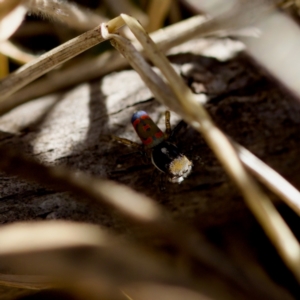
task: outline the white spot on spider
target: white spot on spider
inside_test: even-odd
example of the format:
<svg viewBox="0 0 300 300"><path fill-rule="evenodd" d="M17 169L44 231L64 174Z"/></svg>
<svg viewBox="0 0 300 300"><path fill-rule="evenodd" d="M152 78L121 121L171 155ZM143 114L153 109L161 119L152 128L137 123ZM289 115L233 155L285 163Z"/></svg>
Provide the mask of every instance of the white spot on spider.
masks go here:
<svg viewBox="0 0 300 300"><path fill-rule="evenodd" d="M178 177L173 177L169 178L169 182L174 183L178 183L179 184L184 181L184 177L182 176Z"/></svg>
<svg viewBox="0 0 300 300"><path fill-rule="evenodd" d="M167 148L163 147L165 148L161 148L161 152L167 155L168 155L168 151Z"/></svg>

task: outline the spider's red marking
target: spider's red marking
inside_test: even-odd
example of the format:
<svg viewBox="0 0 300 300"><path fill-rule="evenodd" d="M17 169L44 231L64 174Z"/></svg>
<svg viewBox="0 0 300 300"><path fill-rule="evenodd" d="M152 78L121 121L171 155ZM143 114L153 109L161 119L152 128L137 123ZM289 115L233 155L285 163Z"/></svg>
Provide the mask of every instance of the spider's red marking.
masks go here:
<svg viewBox="0 0 300 300"><path fill-rule="evenodd" d="M145 140L143 140L144 145L146 145L146 146L151 144L153 142L153 138L151 137L149 137Z"/></svg>
<svg viewBox="0 0 300 300"><path fill-rule="evenodd" d="M144 145L149 148L152 148L164 141L164 135L163 133L153 121L146 112L142 111L137 111L139 112L134 113L131 120L133 126L136 132Z"/></svg>
<svg viewBox="0 0 300 300"><path fill-rule="evenodd" d="M156 138L160 138L163 137L163 132L159 131L160 132L156 132L155 135Z"/></svg>
<svg viewBox="0 0 300 300"><path fill-rule="evenodd" d="M133 121L132 124L133 124L134 128L140 123L140 119L137 119Z"/></svg>
<svg viewBox="0 0 300 300"><path fill-rule="evenodd" d="M148 124L147 124L143 126L144 131L147 131L147 129L151 129L150 125Z"/></svg>

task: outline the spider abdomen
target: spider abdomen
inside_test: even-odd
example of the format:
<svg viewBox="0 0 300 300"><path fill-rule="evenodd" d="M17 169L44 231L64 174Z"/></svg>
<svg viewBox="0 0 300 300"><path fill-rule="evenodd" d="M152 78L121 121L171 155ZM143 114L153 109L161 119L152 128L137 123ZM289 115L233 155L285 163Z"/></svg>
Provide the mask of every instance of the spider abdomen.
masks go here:
<svg viewBox="0 0 300 300"><path fill-rule="evenodd" d="M159 128L153 121L145 111L136 111L138 112L134 113L131 119L131 122L137 134L141 140L144 145L148 148L152 148L164 141L164 134Z"/></svg>

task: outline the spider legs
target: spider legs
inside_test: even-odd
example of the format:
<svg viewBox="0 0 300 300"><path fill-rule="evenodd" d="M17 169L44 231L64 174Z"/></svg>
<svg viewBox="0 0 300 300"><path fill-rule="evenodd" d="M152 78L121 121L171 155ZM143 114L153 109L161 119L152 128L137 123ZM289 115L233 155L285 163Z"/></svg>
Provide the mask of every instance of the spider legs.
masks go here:
<svg viewBox="0 0 300 300"><path fill-rule="evenodd" d="M141 151L143 150L143 146L130 140L116 136L112 135L110 137L112 140L124 145L125 145L129 147L134 148L140 151Z"/></svg>
<svg viewBox="0 0 300 300"><path fill-rule="evenodd" d="M165 138L166 140L170 139L171 140L175 139L179 132L180 131L183 129L186 129L187 125L183 120L178 123L173 129L173 130L171 129L170 118L170 111L166 110L168 111L165 111L165 125L166 129L165 134Z"/></svg>
<svg viewBox="0 0 300 300"><path fill-rule="evenodd" d="M165 111L165 125L166 129L165 134L166 139L168 139L171 133L170 115L170 111Z"/></svg>

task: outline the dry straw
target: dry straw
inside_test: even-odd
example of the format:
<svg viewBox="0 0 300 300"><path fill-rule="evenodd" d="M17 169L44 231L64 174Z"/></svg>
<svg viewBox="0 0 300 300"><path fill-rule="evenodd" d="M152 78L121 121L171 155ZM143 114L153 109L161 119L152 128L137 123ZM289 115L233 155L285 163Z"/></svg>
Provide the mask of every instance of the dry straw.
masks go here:
<svg viewBox="0 0 300 300"><path fill-rule="evenodd" d="M128 63L136 70L157 99L182 116L182 118L201 133L231 178L239 188L247 204L276 248L285 263L300 283L300 248L298 242L267 196L263 193L251 176L246 172L244 165L256 177L289 205L300 216L300 193L277 173L244 148L229 140L216 126L204 108L195 100L194 96L172 67L161 51L170 48L202 33L208 34L220 28L232 28L232 23L227 22L233 16L217 21L197 16L167 29L153 33L153 38L158 44L159 48L135 19L124 14L120 16L85 33L33 60L0 82L0 115L25 101L17 100L11 104L9 96L50 70L91 47L108 39L128 61L120 60L112 67L108 66L105 73ZM155 280L180 285L201 292L203 288L208 294L218 293L218 297L226 295L226 289L216 280L211 286L205 278L193 279L191 274L176 273L175 269L165 265L159 259L133 243L121 244L119 240L91 226L61 223L56 225L40 225L40 232L34 224L27 227L15 225L0 229L0 261L9 263L17 269L22 266L26 272L30 272L30 267L40 265L36 252L41 252L43 260L51 262L43 267L46 274L50 269L54 276L69 274L71 280L75 280L77 276L93 276L100 281L105 277L103 273L98 273L91 264L96 262L105 270L110 270L118 263L132 271L131 281L145 275L145 280ZM272 292L256 284L251 274L245 273L245 278L240 278L235 265L212 247L191 229L179 223L174 223L163 210L150 199L116 183L90 177L81 173L75 174L64 168L50 168L25 158L9 149L1 148L1 156L0 169L46 185L60 189L72 191L109 207L136 225L146 228L154 237L169 239L182 255L208 268L227 279L227 284L247 289L247 284L253 284L257 290L268 294ZM53 260L52 250L73 249L79 246L91 248L95 254L94 261L82 256L81 263L87 267L81 274L72 271L78 261ZM12 277L0 276L0 282L8 285L38 289L58 284L51 278L35 278L28 275ZM128 26L142 46L148 58L158 67L168 83L156 74L136 48L141 47L118 34L118 29L124 25ZM48 240L44 232L48 230L62 230L67 240ZM128 279L128 274L113 272L110 278L115 285ZM24 240L20 249L17 241L21 233ZM37 245L30 242L36 235L41 243ZM234 24L238 28L245 18L241 18ZM75 241L67 239L74 234L79 239ZM10 261L9 257L19 259L17 264ZM100 62L103 66L110 61L106 58ZM12 244L8 243L7 234L10 233ZM109 258L106 266L103 262L103 257ZM7 14L15 7L7 6ZM39 2L29 0L28 5ZM76 78L68 84L81 80ZM101 73L92 72L96 77ZM27 99L31 97L28 91ZM141 275L141 265L144 271ZM105 237L100 241L99 236Z"/></svg>
<svg viewBox="0 0 300 300"><path fill-rule="evenodd" d="M225 169L242 193L247 204L254 214L287 265L300 282L300 248L299 243L291 231L273 205L270 200L261 190L252 178L248 174L243 167L233 146L227 138L215 125L207 112L197 101L192 93L175 71L163 53L159 50L155 44L139 23L134 19L124 14L120 16L129 27L143 47L147 55L151 60L155 66L157 66L168 81L170 89L151 69L130 43L118 35L111 33L107 26L102 26L102 36L108 39L113 39L112 43L129 61L132 66L140 75L157 99L178 113L190 124L201 133L222 164Z"/></svg>

